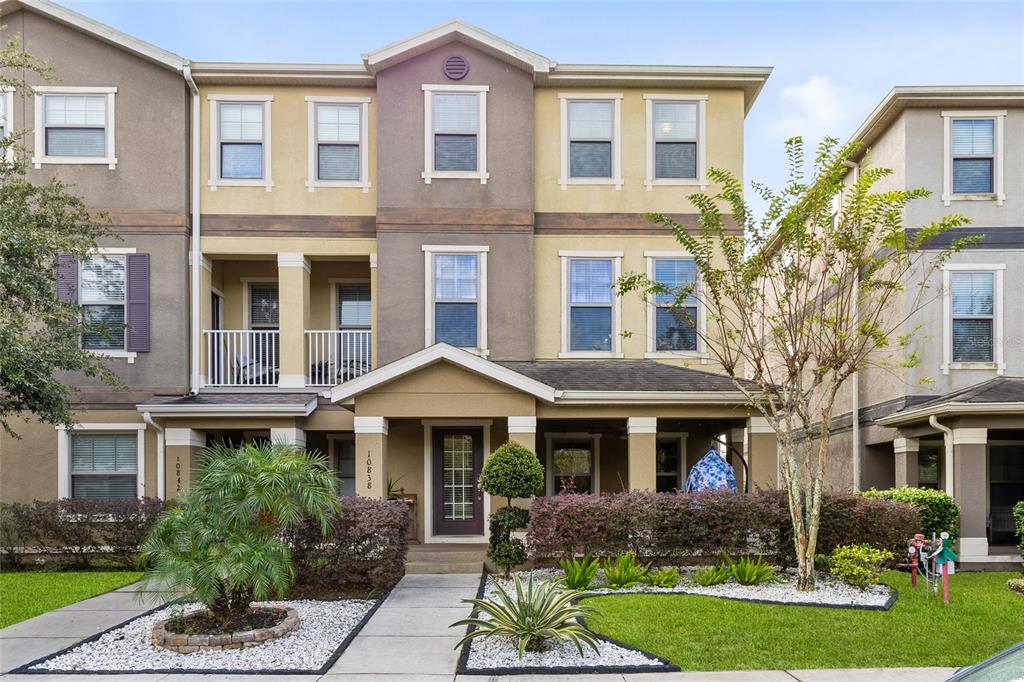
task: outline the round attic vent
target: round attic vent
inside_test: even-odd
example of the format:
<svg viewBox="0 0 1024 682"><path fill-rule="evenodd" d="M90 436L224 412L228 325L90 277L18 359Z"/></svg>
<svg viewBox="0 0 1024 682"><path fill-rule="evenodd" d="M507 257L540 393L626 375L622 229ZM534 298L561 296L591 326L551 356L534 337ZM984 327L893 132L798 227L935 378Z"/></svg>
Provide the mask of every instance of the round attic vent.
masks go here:
<svg viewBox="0 0 1024 682"><path fill-rule="evenodd" d="M446 57L443 62L443 72L446 77L452 80L460 80L468 74L469 68L468 62L465 57L459 54L453 54Z"/></svg>

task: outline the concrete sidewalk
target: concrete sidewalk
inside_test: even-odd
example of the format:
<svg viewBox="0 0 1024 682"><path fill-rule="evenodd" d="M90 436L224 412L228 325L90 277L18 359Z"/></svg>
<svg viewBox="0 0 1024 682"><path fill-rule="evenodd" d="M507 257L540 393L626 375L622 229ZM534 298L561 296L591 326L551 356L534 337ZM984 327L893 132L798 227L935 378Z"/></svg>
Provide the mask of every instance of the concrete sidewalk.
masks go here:
<svg viewBox="0 0 1024 682"><path fill-rule="evenodd" d="M457 653L454 648L463 631L447 627L453 622L468 615L468 608L461 600L474 597L480 580L478 574L406 575L326 675L274 675L273 682L468 682L528 682L688 682L701 680L711 682L942 682L954 672L954 668L698 672L590 675L488 676L455 676ZM133 586L129 586L42 615L0 630L0 674L58 650L151 609L156 604L140 603ZM109 676L117 682L253 682L258 676L218 674L121 674ZM93 681L104 678L99 675L3 675L4 682Z"/></svg>

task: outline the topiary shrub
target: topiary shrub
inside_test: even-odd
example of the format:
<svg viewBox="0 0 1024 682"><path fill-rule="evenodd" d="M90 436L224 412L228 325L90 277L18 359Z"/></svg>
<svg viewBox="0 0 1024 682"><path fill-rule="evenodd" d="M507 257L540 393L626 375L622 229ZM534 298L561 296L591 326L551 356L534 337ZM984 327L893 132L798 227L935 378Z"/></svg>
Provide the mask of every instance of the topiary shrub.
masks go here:
<svg viewBox="0 0 1024 682"><path fill-rule="evenodd" d="M884 564L893 559L893 553L888 550L877 549L865 544L837 546L829 555L828 562L830 573L840 581L863 590L879 583Z"/></svg>
<svg viewBox="0 0 1024 682"><path fill-rule="evenodd" d="M507 498L506 506L492 512L489 522L490 534L487 556L495 565L503 568L507 578L512 567L523 563L527 558L524 544L520 539L511 537L514 531L526 527L528 520L528 510L512 507L512 499L532 497L544 485L544 471L535 453L520 444L510 441L497 448L485 462L479 481L479 486L485 493Z"/></svg>
<svg viewBox="0 0 1024 682"><path fill-rule="evenodd" d="M903 486L896 488L881 490L871 489L862 493L863 497L892 500L912 504L918 511L922 527L921 531L929 538L933 532L937 535L944 531L949 533L951 539L955 541L959 535L960 508L953 498L943 491Z"/></svg>

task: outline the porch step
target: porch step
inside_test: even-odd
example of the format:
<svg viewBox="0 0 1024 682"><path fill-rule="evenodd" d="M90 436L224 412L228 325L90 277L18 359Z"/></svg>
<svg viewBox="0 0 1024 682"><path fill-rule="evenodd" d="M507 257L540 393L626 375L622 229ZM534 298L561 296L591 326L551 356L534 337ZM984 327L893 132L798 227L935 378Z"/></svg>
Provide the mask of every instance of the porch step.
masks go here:
<svg viewBox="0 0 1024 682"><path fill-rule="evenodd" d="M486 555L486 545L479 544L438 544L420 545L410 545L406 566L406 574L413 574L481 573L483 566Z"/></svg>

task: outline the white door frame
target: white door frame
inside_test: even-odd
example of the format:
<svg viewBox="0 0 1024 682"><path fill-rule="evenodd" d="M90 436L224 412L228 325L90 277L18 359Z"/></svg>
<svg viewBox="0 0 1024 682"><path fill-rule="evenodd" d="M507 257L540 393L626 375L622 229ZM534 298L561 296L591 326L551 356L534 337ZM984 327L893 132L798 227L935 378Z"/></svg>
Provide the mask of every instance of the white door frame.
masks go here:
<svg viewBox="0 0 1024 682"><path fill-rule="evenodd" d="M489 535L490 495L483 494L483 535L433 535L433 487L432 444L434 427L481 427L483 432L483 455L486 460L491 451L491 427L493 420L489 419L466 420L462 419L423 419L423 444L424 488L423 492L424 532L424 544L452 543L475 544L488 541Z"/></svg>

